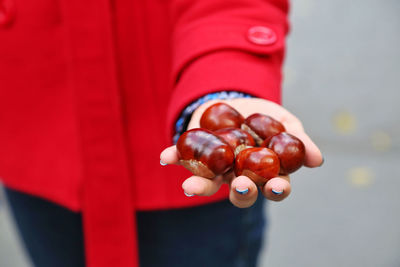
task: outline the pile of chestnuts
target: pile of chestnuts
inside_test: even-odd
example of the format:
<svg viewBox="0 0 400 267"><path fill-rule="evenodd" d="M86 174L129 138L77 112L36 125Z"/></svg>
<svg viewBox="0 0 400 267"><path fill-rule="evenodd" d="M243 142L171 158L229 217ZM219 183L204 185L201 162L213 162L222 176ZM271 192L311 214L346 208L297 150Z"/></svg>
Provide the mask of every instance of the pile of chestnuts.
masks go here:
<svg viewBox="0 0 400 267"><path fill-rule="evenodd" d="M216 176L226 174L233 170L236 176L242 175L247 176L259 186L263 186L269 179L276 177L280 174L285 175L292 173L297 170L304 164L305 156L305 147L301 140L285 131L284 127L280 122L269 116L257 113L245 118L234 108L224 103L217 103L206 109L200 120L200 128L188 130L181 135L176 145L181 165L196 175L211 179Z"/></svg>

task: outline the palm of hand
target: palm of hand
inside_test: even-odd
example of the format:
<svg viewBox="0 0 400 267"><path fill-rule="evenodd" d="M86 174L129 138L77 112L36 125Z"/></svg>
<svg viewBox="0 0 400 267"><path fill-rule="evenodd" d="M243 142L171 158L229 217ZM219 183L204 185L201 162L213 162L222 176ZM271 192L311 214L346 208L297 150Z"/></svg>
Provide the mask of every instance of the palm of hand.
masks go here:
<svg viewBox="0 0 400 267"><path fill-rule="evenodd" d="M256 201L259 189L268 200L280 201L286 198L291 192L290 180L290 176L281 176L270 179L262 188L258 188L247 176L236 176L231 172L223 176L219 176L211 180L209 179L197 176L192 176L186 179L182 185L186 194L191 195L207 196L212 195L217 192L223 183L228 183L230 187L229 200L236 206L242 208L249 207ZM322 164L322 156L320 151L305 132L300 120L280 105L267 100L256 98L240 98L226 101L211 101L206 103L201 106L194 112L187 129L198 128L201 115L209 106L217 102L224 102L230 105L241 113L245 117L255 113L262 113L270 116L281 122L285 127L287 132L293 134L303 141L306 148L306 153L305 166L310 167L316 167ZM161 161L167 164L179 164L178 154L175 145L164 150L161 154Z"/></svg>

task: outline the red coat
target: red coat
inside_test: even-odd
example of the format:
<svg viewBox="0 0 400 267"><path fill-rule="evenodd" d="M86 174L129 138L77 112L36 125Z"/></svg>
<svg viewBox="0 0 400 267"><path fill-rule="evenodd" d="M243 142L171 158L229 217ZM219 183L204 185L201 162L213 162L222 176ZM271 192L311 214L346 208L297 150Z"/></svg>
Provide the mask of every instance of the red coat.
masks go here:
<svg viewBox="0 0 400 267"><path fill-rule="evenodd" d="M186 198L182 192L181 183L188 173L181 168L173 166L163 167L159 166L159 155L163 148L170 145L175 121L183 108L195 99L213 91L234 89L279 102L280 98L281 67L284 54L284 37L288 30L287 18L288 4L286 0L147 0L60 0L0 0L0 177L7 186L38 196L83 213L88 267L113 266L136 266L137 260L136 247L134 210L165 209L203 204L226 197L226 188L214 196L207 198Z"/></svg>

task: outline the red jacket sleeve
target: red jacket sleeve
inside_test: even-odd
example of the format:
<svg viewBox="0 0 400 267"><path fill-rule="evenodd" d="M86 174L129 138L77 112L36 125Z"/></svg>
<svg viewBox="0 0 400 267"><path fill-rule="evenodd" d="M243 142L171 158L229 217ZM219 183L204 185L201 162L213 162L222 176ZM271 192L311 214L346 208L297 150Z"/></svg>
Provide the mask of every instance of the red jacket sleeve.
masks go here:
<svg viewBox="0 0 400 267"><path fill-rule="evenodd" d="M222 1L210 0L173 0L171 4L171 14L173 27L172 46L172 77L174 84L174 89L168 111L168 124L171 130L182 109L194 100L208 93L223 90L237 90L276 102L280 102L281 68L284 56L285 36L289 28L287 19L288 9L288 0L226 0Z"/></svg>

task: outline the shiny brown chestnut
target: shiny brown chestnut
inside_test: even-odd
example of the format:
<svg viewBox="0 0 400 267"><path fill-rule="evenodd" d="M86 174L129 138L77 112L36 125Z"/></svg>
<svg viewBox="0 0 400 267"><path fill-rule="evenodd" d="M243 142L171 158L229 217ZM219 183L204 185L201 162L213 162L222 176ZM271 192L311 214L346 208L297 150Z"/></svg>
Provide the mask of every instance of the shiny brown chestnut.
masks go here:
<svg viewBox="0 0 400 267"><path fill-rule="evenodd" d="M248 147L253 147L255 146L255 142L252 136L247 132L238 128L223 128L225 129L220 129L214 132L214 134L224 139L231 147L234 151L236 156L241 150L242 150Z"/></svg>
<svg viewBox="0 0 400 267"><path fill-rule="evenodd" d="M217 103L212 105L205 110L200 120L200 127L206 129L213 131L224 128L234 127L235 128L240 128L245 118L236 110L232 107L224 103Z"/></svg>
<svg viewBox="0 0 400 267"><path fill-rule="evenodd" d="M190 171L195 175L207 178L214 178L215 176L223 174L232 169L234 161L234 153L231 147L221 138L215 135L209 130L197 128L187 131L180 136L176 145L181 165Z"/></svg>
<svg viewBox="0 0 400 267"><path fill-rule="evenodd" d="M234 171L236 176L243 175L248 177L259 186L262 186L270 179L278 176L279 172L279 159L277 155L271 150L267 148L263 147L257 147L253 148L248 148L241 151L236 157Z"/></svg>
<svg viewBox="0 0 400 267"><path fill-rule="evenodd" d="M265 140L262 146L270 149L274 151L278 156L280 160L280 174L286 175L294 172L300 168L304 164L305 158L305 147L302 141L298 138L286 132L282 132L269 138Z"/></svg>
<svg viewBox="0 0 400 267"><path fill-rule="evenodd" d="M258 113L255 113L246 118L242 125L242 129L250 133L253 137L257 144L257 145L261 145L264 140L272 136L285 131L284 126L280 122L269 116Z"/></svg>

